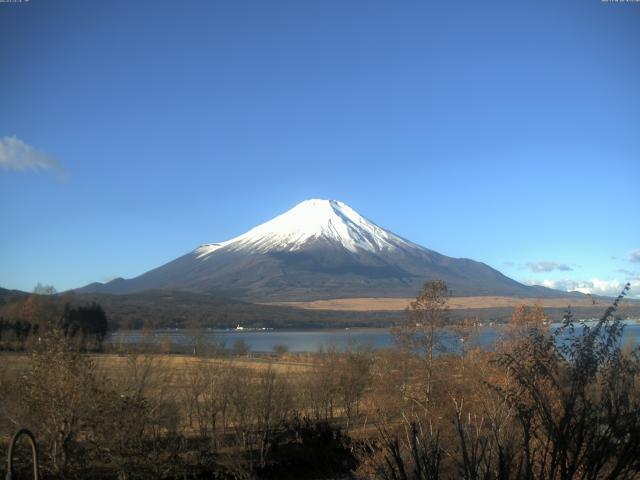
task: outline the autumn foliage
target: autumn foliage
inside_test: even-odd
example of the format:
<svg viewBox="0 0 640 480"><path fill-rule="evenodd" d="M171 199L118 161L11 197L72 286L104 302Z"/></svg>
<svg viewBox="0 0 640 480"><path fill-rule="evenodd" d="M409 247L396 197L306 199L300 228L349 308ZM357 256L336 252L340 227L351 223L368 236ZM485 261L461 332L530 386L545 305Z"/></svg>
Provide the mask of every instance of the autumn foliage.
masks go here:
<svg viewBox="0 0 640 480"><path fill-rule="evenodd" d="M635 479L640 473L640 389L640 358L637 349L622 348L623 323L614 315L626 290L595 323L575 322L569 310L562 325L551 326L542 308L518 306L493 351L484 351L472 345L479 323L470 317L449 329L465 348L449 353L439 346L438 332L447 319L447 292L444 284L429 284L408 310L407 320L396 327L398 344L389 350L376 350L354 343L343 352L330 347L311 355L282 354L274 359L248 360L245 352L216 351L215 356L178 357L164 353L131 351L109 356L88 355L81 327L71 336L72 323L42 331L22 369L9 368L7 363L0 364L0 431L9 433L19 425L32 429L40 442L43 472L50 478L227 478L231 479L374 478L393 480L460 479L508 480ZM34 300L24 303L24 320L47 310Z"/></svg>

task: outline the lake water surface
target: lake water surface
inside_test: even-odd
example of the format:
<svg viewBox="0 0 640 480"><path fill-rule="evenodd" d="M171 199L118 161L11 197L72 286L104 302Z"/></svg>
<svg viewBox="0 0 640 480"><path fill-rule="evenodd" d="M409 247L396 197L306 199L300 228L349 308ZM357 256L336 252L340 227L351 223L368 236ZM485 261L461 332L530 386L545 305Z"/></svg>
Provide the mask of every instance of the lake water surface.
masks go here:
<svg viewBox="0 0 640 480"><path fill-rule="evenodd" d="M285 346L289 352L298 353L315 352L322 348L334 347L342 351L353 343L369 345L375 349L384 348L393 345L393 337L388 328L352 328L346 329L295 330L234 330L157 330L150 333L144 333L140 331L116 331L107 340L112 346L140 344L156 344L169 340L173 350L191 352L194 348L201 349L208 346L222 345L231 350L238 341L242 341L254 352L273 352L277 346ZM500 326L485 326L479 328L474 338L469 340L470 346L479 346L486 349L491 349L504 333L505 329ZM448 351L460 352L462 345L459 336L450 330L444 329L439 332L441 341ZM635 321L626 321L622 343L630 342L635 345L640 344L640 325Z"/></svg>

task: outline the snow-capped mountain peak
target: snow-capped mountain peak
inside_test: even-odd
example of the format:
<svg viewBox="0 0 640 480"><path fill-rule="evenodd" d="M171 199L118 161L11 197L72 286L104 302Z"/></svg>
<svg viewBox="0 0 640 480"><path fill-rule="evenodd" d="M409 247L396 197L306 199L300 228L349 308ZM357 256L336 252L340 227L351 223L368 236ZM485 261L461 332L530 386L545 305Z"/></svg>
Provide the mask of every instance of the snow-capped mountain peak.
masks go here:
<svg viewBox="0 0 640 480"><path fill-rule="evenodd" d="M310 241L320 239L338 244L350 251L355 252L362 250L372 252L395 249L414 245L363 217L346 204L336 200L310 199L300 203L288 211L258 226L239 236L225 242L200 246L196 251L197 257L204 257L221 248L231 251L238 250L248 250L263 253L267 251L295 251L300 249Z"/></svg>
<svg viewBox="0 0 640 480"><path fill-rule="evenodd" d="M442 279L456 295L477 295L557 296L558 292L523 285L482 263L467 259L451 258L410 242L377 225L340 201L313 199L304 201L288 211L228 241L204 245L167 263L131 279L88 285L81 292L128 293L149 290L181 290L199 293L212 293L236 298L262 301L384 297L412 297L427 280Z"/></svg>

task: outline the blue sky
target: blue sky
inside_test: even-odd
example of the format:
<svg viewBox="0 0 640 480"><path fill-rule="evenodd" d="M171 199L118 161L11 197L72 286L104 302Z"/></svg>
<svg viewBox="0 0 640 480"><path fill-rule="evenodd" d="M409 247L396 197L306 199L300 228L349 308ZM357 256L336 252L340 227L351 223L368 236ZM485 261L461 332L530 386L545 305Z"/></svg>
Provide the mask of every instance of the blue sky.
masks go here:
<svg viewBox="0 0 640 480"><path fill-rule="evenodd" d="M40 281L62 290L117 277L133 277L205 243L229 239L309 198L338 198L382 226L440 253L483 261L517 280L611 294L630 279L640 295L640 3L619 3L596 0L512 2L265 1L103 2L33 0L0 5L0 286L30 290Z"/></svg>

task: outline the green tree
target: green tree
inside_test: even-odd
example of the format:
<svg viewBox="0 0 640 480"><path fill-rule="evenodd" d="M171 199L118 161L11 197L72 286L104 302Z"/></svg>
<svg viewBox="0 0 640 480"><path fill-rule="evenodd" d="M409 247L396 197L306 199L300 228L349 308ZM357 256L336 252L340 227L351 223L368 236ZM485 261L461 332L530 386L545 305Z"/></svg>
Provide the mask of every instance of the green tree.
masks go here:
<svg viewBox="0 0 640 480"><path fill-rule="evenodd" d="M73 338L80 334L82 346L87 349L88 343L95 342L95 348L100 348L108 330L108 324L106 315L102 307L98 304L94 302L87 306L72 307L68 304L66 304L61 322L61 326L66 336Z"/></svg>

